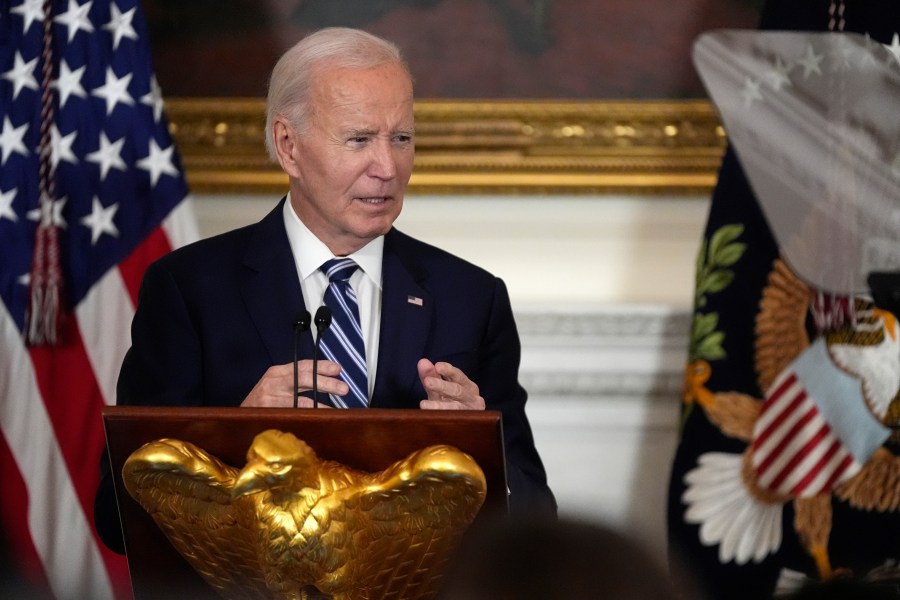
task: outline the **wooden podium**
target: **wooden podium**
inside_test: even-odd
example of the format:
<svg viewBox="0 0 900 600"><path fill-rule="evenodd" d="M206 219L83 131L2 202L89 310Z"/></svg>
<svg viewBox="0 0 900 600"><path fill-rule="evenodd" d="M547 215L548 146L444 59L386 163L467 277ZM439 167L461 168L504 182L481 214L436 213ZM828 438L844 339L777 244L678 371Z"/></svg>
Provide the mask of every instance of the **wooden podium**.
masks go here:
<svg viewBox="0 0 900 600"><path fill-rule="evenodd" d="M162 438L172 438L192 443L232 466L239 468L245 464L247 450L256 434L268 429L276 429L294 434L312 447L320 458L334 461L356 469L373 472L382 470L413 452L432 445L447 444L469 454L483 470L487 483L487 496L476 521L508 512L507 489L501 415L496 411L437 411L382 409L350 410L300 409L128 407L109 406L102 410L109 454L135 600L164 599L189 597L193 600L219 597L172 546L153 520L125 489L121 476L123 464L130 454L146 443Z"/></svg>

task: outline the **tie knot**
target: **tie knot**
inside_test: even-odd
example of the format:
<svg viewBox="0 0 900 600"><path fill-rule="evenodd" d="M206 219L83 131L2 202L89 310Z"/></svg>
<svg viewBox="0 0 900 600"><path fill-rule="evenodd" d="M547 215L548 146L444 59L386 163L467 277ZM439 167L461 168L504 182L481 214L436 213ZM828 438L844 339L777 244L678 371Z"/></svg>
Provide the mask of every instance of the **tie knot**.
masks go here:
<svg viewBox="0 0 900 600"><path fill-rule="evenodd" d="M320 269L328 278L330 282L339 281L347 281L357 269L358 265L350 258L337 258L324 262Z"/></svg>

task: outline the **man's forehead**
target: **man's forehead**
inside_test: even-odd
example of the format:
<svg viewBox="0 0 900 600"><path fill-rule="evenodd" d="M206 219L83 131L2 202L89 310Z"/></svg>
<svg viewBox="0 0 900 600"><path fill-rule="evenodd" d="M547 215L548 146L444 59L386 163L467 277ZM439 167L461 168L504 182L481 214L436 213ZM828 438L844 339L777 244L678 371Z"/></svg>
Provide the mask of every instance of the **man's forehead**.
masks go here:
<svg viewBox="0 0 900 600"><path fill-rule="evenodd" d="M348 93L356 86L370 87L377 85L387 90L405 92L411 101L413 94L413 87L411 77L404 67L397 63L387 62L376 66L363 68L339 67L324 68L320 66L314 70L310 83L313 93Z"/></svg>

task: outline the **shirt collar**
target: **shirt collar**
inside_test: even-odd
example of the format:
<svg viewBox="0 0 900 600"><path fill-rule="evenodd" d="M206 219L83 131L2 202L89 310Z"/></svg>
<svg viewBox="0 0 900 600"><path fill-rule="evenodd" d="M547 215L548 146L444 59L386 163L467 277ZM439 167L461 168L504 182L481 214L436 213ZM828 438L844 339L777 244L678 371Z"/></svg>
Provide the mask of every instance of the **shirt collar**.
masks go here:
<svg viewBox="0 0 900 600"><path fill-rule="evenodd" d="M323 242L316 237L300 219L292 207L290 193L288 193L284 206L283 212L285 225L289 241L300 278L304 280L316 272L323 263L335 257ZM381 289L384 235L374 239L356 252L349 255L378 288Z"/></svg>

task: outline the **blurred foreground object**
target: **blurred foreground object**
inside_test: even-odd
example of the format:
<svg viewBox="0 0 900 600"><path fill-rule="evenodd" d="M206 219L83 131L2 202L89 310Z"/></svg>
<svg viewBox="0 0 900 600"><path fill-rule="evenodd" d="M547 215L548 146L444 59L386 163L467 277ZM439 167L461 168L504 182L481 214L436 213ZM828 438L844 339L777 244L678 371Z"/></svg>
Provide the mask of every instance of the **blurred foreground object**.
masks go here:
<svg viewBox="0 0 900 600"><path fill-rule="evenodd" d="M466 539L448 576L440 600L542 600L556 598L571 600L645 600L674 600L676 596L665 571L643 547L613 530L597 524L564 519L554 520L536 518L528 520L512 518L493 522L491 526L474 531Z"/></svg>

